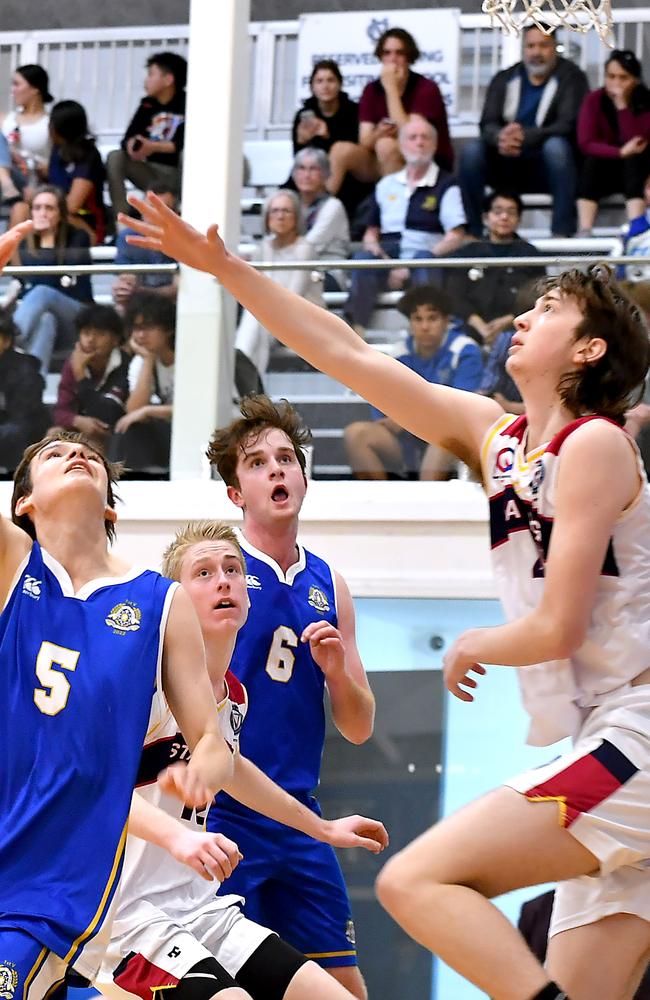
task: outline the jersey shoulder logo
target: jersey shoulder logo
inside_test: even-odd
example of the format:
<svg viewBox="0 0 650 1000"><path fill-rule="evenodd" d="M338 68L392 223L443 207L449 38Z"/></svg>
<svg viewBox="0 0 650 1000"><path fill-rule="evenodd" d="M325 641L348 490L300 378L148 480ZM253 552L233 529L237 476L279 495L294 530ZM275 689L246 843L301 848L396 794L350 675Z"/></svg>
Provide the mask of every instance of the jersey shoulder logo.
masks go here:
<svg viewBox="0 0 650 1000"><path fill-rule="evenodd" d="M308 600L308 604L321 613L326 613L331 609L326 595L318 588L314 586L311 586L309 591Z"/></svg>
<svg viewBox="0 0 650 1000"><path fill-rule="evenodd" d="M36 600L40 599L41 591L42 581L26 573L23 583L22 593Z"/></svg>
<svg viewBox="0 0 650 1000"><path fill-rule="evenodd" d="M246 574L246 584L248 589L262 590L262 585L258 577L251 574Z"/></svg>
<svg viewBox="0 0 650 1000"><path fill-rule="evenodd" d="M12 962L2 962L0 965L0 998L4 998L4 1000L13 1000L18 986L18 973L15 966Z"/></svg>
<svg viewBox="0 0 650 1000"><path fill-rule="evenodd" d="M125 634L128 632L137 631L140 627L142 614L138 606L134 603L130 601L125 601L115 606L105 620L105 624L113 629L115 634Z"/></svg>

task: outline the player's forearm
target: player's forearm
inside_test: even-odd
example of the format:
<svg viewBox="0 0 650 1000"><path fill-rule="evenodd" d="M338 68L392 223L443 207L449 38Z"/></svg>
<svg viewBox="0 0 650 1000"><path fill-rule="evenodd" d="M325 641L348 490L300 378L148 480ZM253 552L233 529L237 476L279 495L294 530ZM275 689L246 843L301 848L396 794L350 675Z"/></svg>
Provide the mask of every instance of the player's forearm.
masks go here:
<svg viewBox="0 0 650 1000"><path fill-rule="evenodd" d="M231 780L234 772L233 754L223 738L219 733L207 732L201 737L192 751L192 755L188 767L200 781L204 783L216 793L219 789L224 788L227 782Z"/></svg>
<svg viewBox="0 0 650 1000"><path fill-rule="evenodd" d="M567 618L558 618L541 614L538 609L525 616L501 626L468 630L461 638L463 653L480 663L522 667L533 664L568 658L580 646L583 639L582 630Z"/></svg>
<svg viewBox="0 0 650 1000"><path fill-rule="evenodd" d="M232 779L224 788L232 797L249 808L273 820L300 831L317 840L327 841L327 822L276 784L247 758L237 755Z"/></svg>
<svg viewBox="0 0 650 1000"><path fill-rule="evenodd" d="M128 833L132 835L168 850L172 837L181 828L181 824L167 813L145 800L138 792L134 790L129 817Z"/></svg>
<svg viewBox="0 0 650 1000"><path fill-rule="evenodd" d="M359 685L352 677L344 673L334 678L328 677L327 684L331 702L332 716L335 724L340 733L349 741L358 745L363 743L371 737L374 727L375 705L374 697L370 689Z"/></svg>
<svg viewBox="0 0 650 1000"><path fill-rule="evenodd" d="M225 262L216 275L224 287L271 333L317 368L348 384L351 363L363 365L365 359L375 353L342 319L304 299L294 296L283 287L257 272L238 257L228 253Z"/></svg>

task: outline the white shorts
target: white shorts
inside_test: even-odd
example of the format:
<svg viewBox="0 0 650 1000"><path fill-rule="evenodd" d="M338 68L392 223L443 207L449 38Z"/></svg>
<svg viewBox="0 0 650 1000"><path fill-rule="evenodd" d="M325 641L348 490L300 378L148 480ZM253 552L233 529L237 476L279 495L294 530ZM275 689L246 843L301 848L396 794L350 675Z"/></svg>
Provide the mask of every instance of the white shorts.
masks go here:
<svg viewBox="0 0 650 1000"><path fill-rule="evenodd" d="M593 709L587 717L571 753L563 755L549 764L526 772L507 781L506 785L522 793L531 801L557 801L560 821L600 862L600 874L567 880L558 886L549 935L587 924L616 913L632 913L650 922L650 685L642 685L613 695L603 704Z"/></svg>
<svg viewBox="0 0 650 1000"><path fill-rule="evenodd" d="M246 919L237 905L223 906L216 902L185 914L169 914L144 899L133 906L138 919L122 934L112 938L95 985L104 995L120 1000L126 1000L134 995L150 1000L158 987L176 985L193 966L212 955L233 978L267 937L275 932ZM129 914L123 911L120 915L120 924L124 926Z"/></svg>

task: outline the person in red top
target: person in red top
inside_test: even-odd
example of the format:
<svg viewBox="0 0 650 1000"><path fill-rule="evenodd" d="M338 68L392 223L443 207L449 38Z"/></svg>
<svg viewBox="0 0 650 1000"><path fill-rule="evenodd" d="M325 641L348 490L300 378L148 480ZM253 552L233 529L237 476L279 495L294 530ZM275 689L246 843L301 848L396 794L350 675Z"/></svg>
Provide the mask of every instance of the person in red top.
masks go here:
<svg viewBox="0 0 650 1000"><path fill-rule="evenodd" d="M362 182L374 183L381 177L400 170L404 164L398 141L399 130L413 113L425 118L436 128L438 139L436 162L444 169L452 171L454 158L444 101L438 86L432 81L410 69L421 55L414 38L404 28L392 27L383 32L376 45L374 54L381 63L380 77L365 86L359 105L359 143L337 142L330 150L331 174L327 187L331 194L337 194L347 172Z"/></svg>
<svg viewBox="0 0 650 1000"><path fill-rule="evenodd" d="M599 199L621 191L625 196L628 221L645 214L644 185L650 170L650 91L641 80L641 65L634 53L628 50L614 50L606 61L604 86L586 94L580 109L577 126L578 144L584 159L578 187L578 214L580 235L589 235L596 218Z"/></svg>

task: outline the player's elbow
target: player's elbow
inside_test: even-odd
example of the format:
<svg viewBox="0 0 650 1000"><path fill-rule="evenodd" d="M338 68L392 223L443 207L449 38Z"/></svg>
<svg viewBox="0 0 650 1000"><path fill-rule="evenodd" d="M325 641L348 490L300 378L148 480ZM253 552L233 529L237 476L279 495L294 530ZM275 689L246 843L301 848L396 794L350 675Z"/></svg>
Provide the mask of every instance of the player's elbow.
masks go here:
<svg viewBox="0 0 650 1000"><path fill-rule="evenodd" d="M564 613L549 617L548 627L549 644L551 648L547 659L568 659L578 650L585 640L587 629L587 622L583 622L580 615Z"/></svg>

